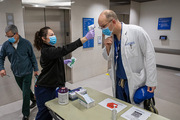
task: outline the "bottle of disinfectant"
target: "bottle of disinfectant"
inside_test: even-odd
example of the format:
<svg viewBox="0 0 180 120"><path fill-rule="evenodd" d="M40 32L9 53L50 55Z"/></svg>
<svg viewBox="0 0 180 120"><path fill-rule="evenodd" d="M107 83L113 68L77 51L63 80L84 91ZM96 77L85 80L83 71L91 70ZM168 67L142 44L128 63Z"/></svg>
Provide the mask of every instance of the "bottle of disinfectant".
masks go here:
<svg viewBox="0 0 180 120"><path fill-rule="evenodd" d="M62 105L68 104L69 102L69 93L68 95L69 91L68 93L68 88L64 87L60 87L62 88L59 88L58 95L58 103Z"/></svg>
<svg viewBox="0 0 180 120"><path fill-rule="evenodd" d="M117 120L117 111L115 107L117 106L115 104L114 107L112 110L112 120Z"/></svg>

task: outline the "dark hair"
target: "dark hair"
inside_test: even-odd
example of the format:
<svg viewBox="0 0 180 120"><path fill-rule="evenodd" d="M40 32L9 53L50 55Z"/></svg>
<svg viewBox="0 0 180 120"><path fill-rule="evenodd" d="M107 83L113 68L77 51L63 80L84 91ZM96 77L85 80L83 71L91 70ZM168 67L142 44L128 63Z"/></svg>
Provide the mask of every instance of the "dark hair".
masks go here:
<svg viewBox="0 0 180 120"><path fill-rule="evenodd" d="M35 48L36 47L38 51L42 49L43 42L42 38L43 36L46 40L47 33L48 35L48 30L52 28L49 27L44 27L40 29L40 30L35 33L34 44Z"/></svg>

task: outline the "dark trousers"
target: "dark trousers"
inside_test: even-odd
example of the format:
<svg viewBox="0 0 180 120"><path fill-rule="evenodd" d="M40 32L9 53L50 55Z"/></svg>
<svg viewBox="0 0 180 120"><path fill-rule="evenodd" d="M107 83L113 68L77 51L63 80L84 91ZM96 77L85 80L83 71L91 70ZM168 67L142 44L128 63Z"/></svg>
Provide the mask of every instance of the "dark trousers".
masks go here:
<svg viewBox="0 0 180 120"><path fill-rule="evenodd" d="M29 109L30 104L30 100L32 101L36 100L34 98L34 94L32 92L30 88L31 86L32 77L32 73L27 75L26 75L22 77L19 77L15 76L16 81L18 85L22 91L23 100L22 111L23 115L25 116L29 116L30 112L30 107Z"/></svg>
<svg viewBox="0 0 180 120"><path fill-rule="evenodd" d="M120 80L117 76L116 79L116 98L117 98L126 102L130 103L129 91L128 84L128 80L125 80L124 83L124 87L122 88L120 84Z"/></svg>
<svg viewBox="0 0 180 120"><path fill-rule="evenodd" d="M52 120L52 117L50 113L49 112L49 111L45 105L46 102L55 98L56 96L56 88L52 88L37 86L35 86L35 93L38 110L38 112L36 116L36 120Z"/></svg>

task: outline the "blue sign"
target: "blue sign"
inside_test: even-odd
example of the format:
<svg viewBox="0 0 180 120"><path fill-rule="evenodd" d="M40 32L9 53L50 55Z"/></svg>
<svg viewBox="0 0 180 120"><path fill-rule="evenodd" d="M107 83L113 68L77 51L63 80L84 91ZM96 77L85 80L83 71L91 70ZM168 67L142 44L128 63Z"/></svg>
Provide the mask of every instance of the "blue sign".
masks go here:
<svg viewBox="0 0 180 120"><path fill-rule="evenodd" d="M158 30L170 30L171 29L171 25L172 17L168 17L170 18L159 18L158 21Z"/></svg>
<svg viewBox="0 0 180 120"><path fill-rule="evenodd" d="M88 31L88 26L92 25L93 23L94 25L94 18L83 18L83 36L85 36ZM94 47L94 39L91 39L89 40L83 44L83 48L87 48Z"/></svg>

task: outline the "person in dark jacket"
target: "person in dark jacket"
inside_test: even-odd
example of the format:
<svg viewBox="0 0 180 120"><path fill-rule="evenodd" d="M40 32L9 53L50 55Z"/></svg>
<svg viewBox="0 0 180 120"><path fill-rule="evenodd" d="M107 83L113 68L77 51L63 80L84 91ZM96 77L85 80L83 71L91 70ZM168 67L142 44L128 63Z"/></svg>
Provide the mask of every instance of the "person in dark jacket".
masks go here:
<svg viewBox="0 0 180 120"><path fill-rule="evenodd" d="M22 106L23 120L28 120L28 119L30 112L30 108L31 108L35 107L36 103L36 101L32 92L30 88L31 87L31 83L33 71L34 69L34 74L35 76L38 75L38 67L35 55L34 54L33 49L31 43L27 40L23 38L18 34L18 30L16 26L14 25L8 25L5 30L6 35L8 39L7 41L3 43L0 53L0 73L1 77L6 76L6 71L4 67L4 65L5 57L7 56L11 65L11 69L13 73L17 83L23 93L23 104ZM30 99L32 102L31 106L30 104Z"/></svg>
<svg viewBox="0 0 180 120"><path fill-rule="evenodd" d="M63 56L64 56L70 53L79 47L81 47L87 40L95 38L94 37L94 30L89 31L86 35L86 36L62 47L55 47L54 44L55 46L57 40L55 35L53 31L50 27L44 27L39 30L41 31L37 31L35 35L34 45L37 49L41 51L40 64L42 68L42 70L37 80L35 87L35 94L37 103L38 111L37 115L36 116L36 120L52 120L52 118L46 106L45 107L45 102L46 102L55 98L56 94L56 88L59 87L65 87L65 76L64 63Z"/></svg>

